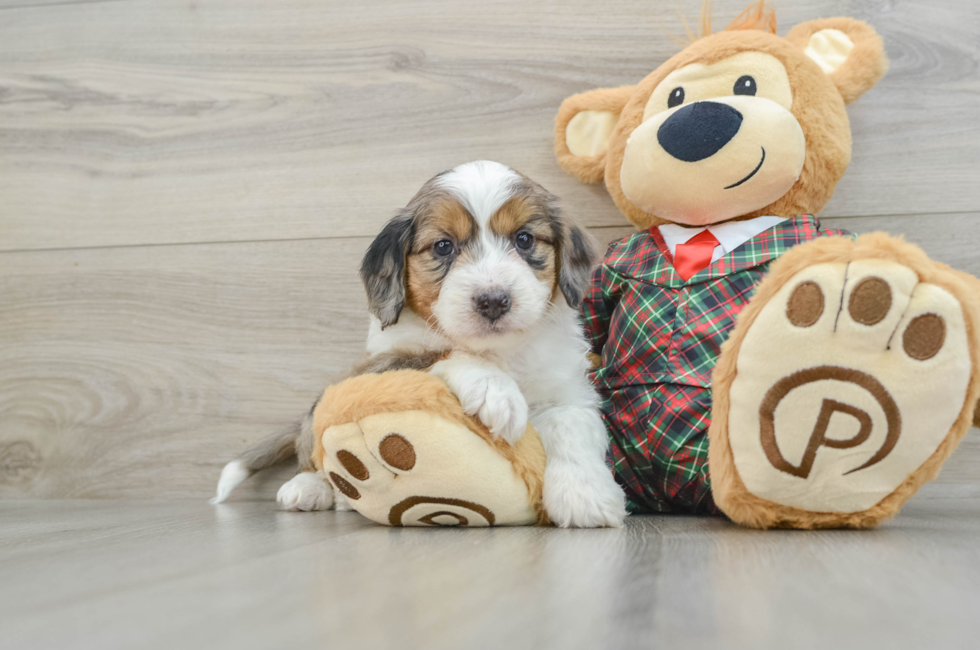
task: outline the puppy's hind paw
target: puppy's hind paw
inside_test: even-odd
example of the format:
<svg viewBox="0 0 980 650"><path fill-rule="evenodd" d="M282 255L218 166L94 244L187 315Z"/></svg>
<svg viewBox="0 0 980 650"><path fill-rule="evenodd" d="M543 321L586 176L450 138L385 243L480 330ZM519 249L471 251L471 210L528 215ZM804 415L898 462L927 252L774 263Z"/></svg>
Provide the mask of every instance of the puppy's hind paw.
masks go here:
<svg viewBox="0 0 980 650"><path fill-rule="evenodd" d="M302 472L281 486L277 494L277 503L281 509L292 511L310 511L329 510L333 504L333 492L331 486L316 472Z"/></svg>

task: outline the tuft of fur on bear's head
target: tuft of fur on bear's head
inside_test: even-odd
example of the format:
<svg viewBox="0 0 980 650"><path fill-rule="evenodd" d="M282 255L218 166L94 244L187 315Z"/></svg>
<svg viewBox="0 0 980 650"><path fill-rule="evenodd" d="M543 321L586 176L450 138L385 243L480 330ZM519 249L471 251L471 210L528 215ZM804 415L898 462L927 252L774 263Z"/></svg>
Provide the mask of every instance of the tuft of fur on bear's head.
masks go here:
<svg viewBox="0 0 980 650"><path fill-rule="evenodd" d="M556 120L556 153L562 168L586 183L603 181L623 214L640 229L668 222L701 225L765 215L791 216L818 212L830 198L851 157L851 134L845 107L878 82L888 68L881 38L866 23L850 18L821 19L796 25L784 38L776 35L775 15L760 0L724 30L711 35L710 20L702 14L701 36L634 86L600 89L572 96L563 102Z"/></svg>

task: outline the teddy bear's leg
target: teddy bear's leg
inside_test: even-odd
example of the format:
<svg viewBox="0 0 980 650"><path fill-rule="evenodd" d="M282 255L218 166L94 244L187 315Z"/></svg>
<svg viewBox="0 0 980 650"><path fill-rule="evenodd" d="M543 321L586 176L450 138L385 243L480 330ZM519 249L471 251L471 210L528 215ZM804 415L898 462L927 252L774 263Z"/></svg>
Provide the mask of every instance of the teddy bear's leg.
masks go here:
<svg viewBox="0 0 980 650"><path fill-rule="evenodd" d="M710 432L709 465L715 501L732 520L751 527L869 527L893 515L920 486L937 475L942 464L971 425L980 387L978 327L980 323L980 286L974 278L929 260L918 248L879 232L853 240L833 237L795 247L775 263L725 345L713 381L714 402Z"/></svg>
<svg viewBox="0 0 980 650"><path fill-rule="evenodd" d="M328 389L314 413L314 433L318 438L313 461L353 509L379 523L396 526L456 526L527 525L546 521L540 504L545 458L540 439L531 427L515 446L493 438L480 423L467 416L443 382L428 374L411 370L356 377Z"/></svg>

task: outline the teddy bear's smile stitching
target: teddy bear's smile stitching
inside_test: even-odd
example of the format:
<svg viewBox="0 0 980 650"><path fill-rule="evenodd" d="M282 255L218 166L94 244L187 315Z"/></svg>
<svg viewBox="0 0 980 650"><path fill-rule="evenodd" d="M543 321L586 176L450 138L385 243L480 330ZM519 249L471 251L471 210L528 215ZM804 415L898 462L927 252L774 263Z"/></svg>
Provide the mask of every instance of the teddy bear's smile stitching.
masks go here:
<svg viewBox="0 0 980 650"><path fill-rule="evenodd" d="M753 177L762 167L765 161L766 155L765 147L761 147L762 154L759 162L757 166L747 176L733 184L724 187L724 189L731 189L739 186L743 184Z"/></svg>

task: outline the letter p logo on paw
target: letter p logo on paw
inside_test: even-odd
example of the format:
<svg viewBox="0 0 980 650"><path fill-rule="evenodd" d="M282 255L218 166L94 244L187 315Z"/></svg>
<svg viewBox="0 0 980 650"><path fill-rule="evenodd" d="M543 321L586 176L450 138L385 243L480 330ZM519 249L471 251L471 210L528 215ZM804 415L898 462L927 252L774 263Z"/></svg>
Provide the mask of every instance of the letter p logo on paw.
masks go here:
<svg viewBox="0 0 980 650"><path fill-rule="evenodd" d="M808 478L820 447L849 450L861 447L870 439L874 428L872 416L863 409L834 399L824 398L814 427L798 466L792 463L780 452L775 420L776 409L795 389L817 382L830 380L850 383L870 394L884 413L887 430L882 444L867 461L848 471L844 475L871 467L885 458L896 447L901 431L901 416L895 401L880 382L870 375L856 370L833 366L821 366L800 371L777 382L766 395L760 408L761 444L767 458L773 467L788 474L804 479ZM860 426L854 437L843 439L829 437L828 432L833 416L838 413L853 418Z"/></svg>

